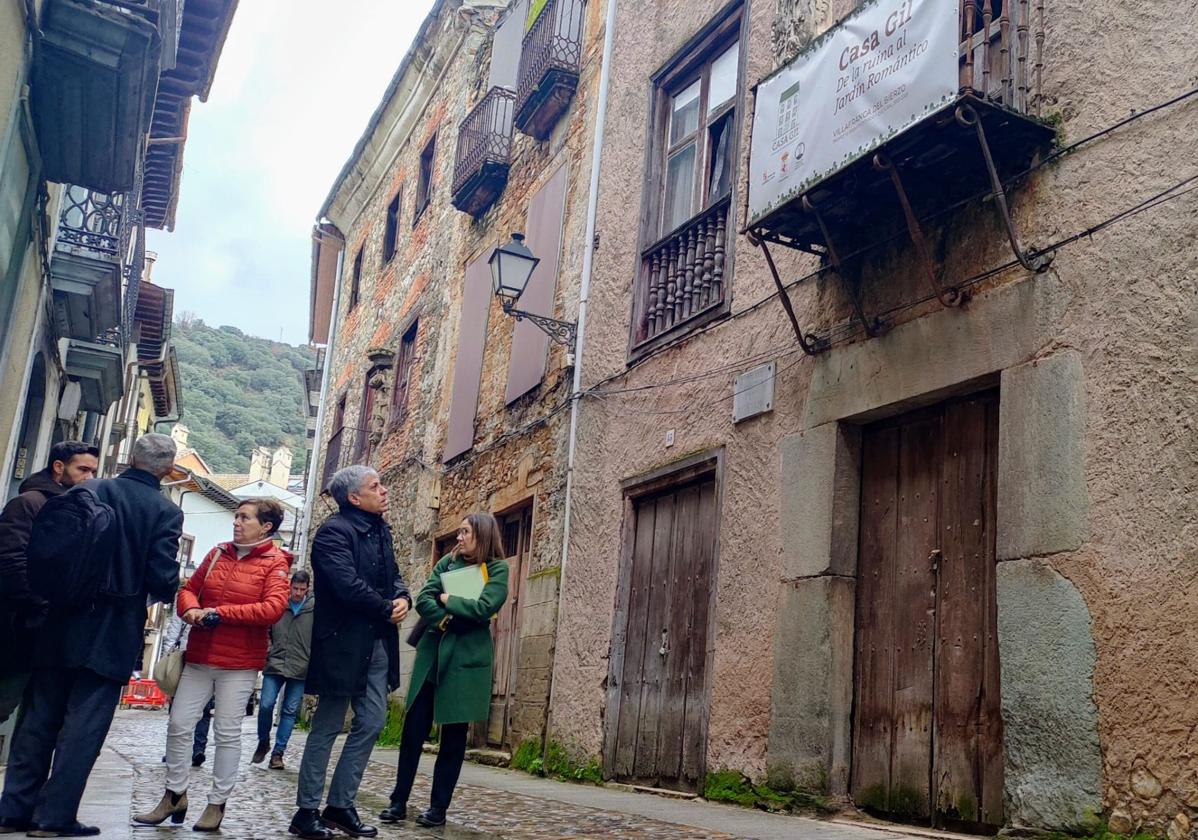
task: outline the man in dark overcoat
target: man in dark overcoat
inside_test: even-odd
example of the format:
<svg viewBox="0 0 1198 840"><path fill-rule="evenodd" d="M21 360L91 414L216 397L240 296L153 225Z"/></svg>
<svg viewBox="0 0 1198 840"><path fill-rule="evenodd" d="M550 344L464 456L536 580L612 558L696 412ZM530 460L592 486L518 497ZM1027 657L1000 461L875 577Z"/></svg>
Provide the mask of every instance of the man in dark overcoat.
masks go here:
<svg viewBox="0 0 1198 840"><path fill-rule="evenodd" d="M0 829L37 831L37 836L77 837L99 834L99 828L78 824L77 811L90 773L107 734L123 687L127 683L142 652L148 600L172 603L179 580L178 547L183 518L182 511L161 493L160 479L172 471L177 446L168 435L145 434L136 441L130 455L131 468L118 477L92 484L96 497L114 509L117 533L116 548L110 562L109 587L122 598L100 596L83 608L51 609L34 645L34 669L26 695L26 710L13 740L0 807Z"/></svg>
<svg viewBox="0 0 1198 840"><path fill-rule="evenodd" d="M288 830L307 840L329 840L332 826L354 836L374 837L378 829L361 823L354 801L373 746L386 720L388 694L400 686L398 627L411 607L412 598L396 565L391 532L383 518L388 506L387 491L373 468L355 464L336 472L327 488L340 509L319 528L313 543L311 562L317 593L306 692L320 699L305 746L299 773L297 811ZM353 722L333 775L324 812L319 811L332 746L343 724L348 706L353 708Z"/></svg>
<svg viewBox="0 0 1198 840"><path fill-rule="evenodd" d="M26 555L34 520L48 499L61 494L74 485L94 478L98 465L99 449L81 441L62 441L51 447L48 466L23 480L17 495L7 503L0 515L0 724L7 720L19 704L30 675L32 641L45 620L47 609L45 601L30 590Z"/></svg>

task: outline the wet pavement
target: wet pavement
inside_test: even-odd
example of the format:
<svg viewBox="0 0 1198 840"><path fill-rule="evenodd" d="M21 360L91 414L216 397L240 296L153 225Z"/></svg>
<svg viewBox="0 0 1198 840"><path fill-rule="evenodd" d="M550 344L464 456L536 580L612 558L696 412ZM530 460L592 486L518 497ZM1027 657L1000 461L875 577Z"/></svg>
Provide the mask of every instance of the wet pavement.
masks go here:
<svg viewBox="0 0 1198 840"><path fill-rule="evenodd" d="M695 801L683 801L611 789L546 781L517 772L466 764L445 828L425 829L410 822L380 826L380 838L513 838L621 838L627 840L721 840L728 838L827 840L895 840L899 835L888 829L777 815ZM162 794L165 768L161 762L167 718L165 712L119 710L85 797L80 818L102 826L103 837L142 840L173 837L179 840L202 811L210 784L210 762L192 771L189 815L179 827L134 827L128 822L131 813L152 808ZM279 771L248 763L255 741L254 718L244 720L241 777L228 804L221 835L236 838L277 838L290 836L285 832L295 809L294 798L304 733L296 730L285 757L286 769ZM394 750L377 750L365 774L358 800L359 814L373 824L394 782ZM408 809L414 815L428 802L431 758L422 765Z"/></svg>

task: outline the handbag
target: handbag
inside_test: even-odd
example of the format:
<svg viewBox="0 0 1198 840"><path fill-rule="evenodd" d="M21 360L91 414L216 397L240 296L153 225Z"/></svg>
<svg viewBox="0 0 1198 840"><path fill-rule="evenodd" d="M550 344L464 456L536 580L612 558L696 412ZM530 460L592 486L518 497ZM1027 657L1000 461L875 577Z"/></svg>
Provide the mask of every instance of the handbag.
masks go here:
<svg viewBox="0 0 1198 840"><path fill-rule="evenodd" d="M167 695L173 697L177 691L184 664L184 650L177 645L173 650L159 658L154 667L152 676L159 688Z"/></svg>
<svg viewBox="0 0 1198 840"><path fill-rule="evenodd" d="M412 647L416 647L424 634L428 627L428 623L425 618L419 617L417 622L409 633L406 638L406 643Z"/></svg>

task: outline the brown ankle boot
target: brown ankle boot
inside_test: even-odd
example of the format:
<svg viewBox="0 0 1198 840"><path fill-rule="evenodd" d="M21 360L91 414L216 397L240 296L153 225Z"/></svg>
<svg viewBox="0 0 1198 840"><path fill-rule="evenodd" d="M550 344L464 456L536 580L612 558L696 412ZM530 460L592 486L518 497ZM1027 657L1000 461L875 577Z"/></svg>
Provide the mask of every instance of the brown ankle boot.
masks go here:
<svg viewBox="0 0 1198 840"><path fill-rule="evenodd" d="M205 808L200 817L193 826L193 831L202 832L214 832L219 830L223 817L225 809L224 802L218 805L209 803Z"/></svg>
<svg viewBox="0 0 1198 840"><path fill-rule="evenodd" d="M166 790L161 800L153 810L147 813L133 815L133 819L135 823L147 825L159 825L169 817L174 824L182 824L188 809L188 801L186 792L179 794Z"/></svg>

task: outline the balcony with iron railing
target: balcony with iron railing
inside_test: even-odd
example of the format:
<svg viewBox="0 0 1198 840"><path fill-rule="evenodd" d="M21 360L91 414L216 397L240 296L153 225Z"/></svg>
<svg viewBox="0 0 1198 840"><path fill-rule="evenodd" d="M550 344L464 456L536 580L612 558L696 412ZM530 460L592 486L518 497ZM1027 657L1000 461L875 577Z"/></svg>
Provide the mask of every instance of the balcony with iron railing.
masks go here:
<svg viewBox="0 0 1198 840"><path fill-rule="evenodd" d="M558 120L566 110L577 87L581 62L583 21L586 0L548 0L524 37L517 79L514 125L519 131L541 141L548 138Z"/></svg>
<svg viewBox="0 0 1198 840"><path fill-rule="evenodd" d="M107 194L68 185L63 193L58 232L50 268L56 328L61 336L88 340L120 325L124 319L121 284L125 277L124 265L130 238L130 225L127 210L129 196L125 194Z"/></svg>
<svg viewBox="0 0 1198 840"><path fill-rule="evenodd" d="M459 130L452 189L452 203L459 210L475 217L482 215L501 195L507 183L512 143L513 111L516 93L508 88L496 86L474 107L462 123Z"/></svg>

